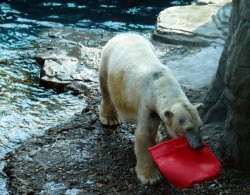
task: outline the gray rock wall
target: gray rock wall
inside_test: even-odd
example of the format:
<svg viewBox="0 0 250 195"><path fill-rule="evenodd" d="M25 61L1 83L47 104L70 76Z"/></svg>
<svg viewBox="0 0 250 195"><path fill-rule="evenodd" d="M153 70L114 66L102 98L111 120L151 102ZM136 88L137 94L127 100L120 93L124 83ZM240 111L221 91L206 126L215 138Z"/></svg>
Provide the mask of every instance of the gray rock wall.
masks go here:
<svg viewBox="0 0 250 195"><path fill-rule="evenodd" d="M204 119L205 123L223 123L221 130L221 136L217 141L219 144L219 149L223 160L230 165L240 168L244 168L250 171L249 165L250 161L250 146L249 142L250 138L250 101L249 103L250 97L250 1L246 0L235 0L233 3L233 8L230 20L229 36L228 36L224 50L222 54L217 72L204 100ZM207 132L208 136L212 136L213 130L211 132Z"/></svg>

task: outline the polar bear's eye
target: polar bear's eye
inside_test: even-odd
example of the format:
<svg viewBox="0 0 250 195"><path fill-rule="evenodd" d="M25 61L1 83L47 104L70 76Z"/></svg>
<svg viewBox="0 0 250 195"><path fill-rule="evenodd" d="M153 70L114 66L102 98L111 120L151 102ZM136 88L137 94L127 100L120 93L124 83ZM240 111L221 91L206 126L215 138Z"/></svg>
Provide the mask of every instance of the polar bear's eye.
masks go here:
<svg viewBox="0 0 250 195"><path fill-rule="evenodd" d="M186 131L189 132L193 130L192 128L187 128Z"/></svg>

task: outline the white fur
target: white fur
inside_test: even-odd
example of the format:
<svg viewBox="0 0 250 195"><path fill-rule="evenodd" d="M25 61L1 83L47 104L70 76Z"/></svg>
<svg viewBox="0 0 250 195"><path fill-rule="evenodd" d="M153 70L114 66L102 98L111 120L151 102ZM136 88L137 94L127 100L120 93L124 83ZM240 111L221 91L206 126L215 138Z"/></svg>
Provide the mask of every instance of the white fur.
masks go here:
<svg viewBox="0 0 250 195"><path fill-rule="evenodd" d="M179 84L172 74L170 70L160 62L155 53L153 45L142 36L134 34L126 33L117 36L110 40L103 49L101 66L100 67L100 85L103 99L100 110L100 121L106 125L115 125L124 120L132 122L137 122L137 129L135 133L136 137L135 146L135 152L137 159L136 171L139 179L142 183L153 183L160 179L160 174L156 166L147 151L149 147L156 144L157 132L160 121L162 120L170 134L174 137L178 134L174 129L182 129L178 123L180 118L187 118L187 124L191 126L195 126L201 123L197 110L191 104L186 97ZM166 117L166 111L173 113ZM184 108L184 104L188 106L188 110Z"/></svg>

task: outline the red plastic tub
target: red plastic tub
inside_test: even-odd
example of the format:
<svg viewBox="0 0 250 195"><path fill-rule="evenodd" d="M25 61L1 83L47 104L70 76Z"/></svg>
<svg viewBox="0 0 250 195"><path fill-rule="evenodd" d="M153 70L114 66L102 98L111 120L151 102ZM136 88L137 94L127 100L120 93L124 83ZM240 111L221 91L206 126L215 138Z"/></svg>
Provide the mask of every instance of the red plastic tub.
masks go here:
<svg viewBox="0 0 250 195"><path fill-rule="evenodd" d="M206 144L202 149L198 150L193 150L189 145L185 138L182 136L161 143L153 147L149 148L150 153L157 165L159 169L166 179L176 187L181 189L191 187L197 183L201 183L205 181L214 179L218 176L220 172L222 167L220 163L212 152Z"/></svg>

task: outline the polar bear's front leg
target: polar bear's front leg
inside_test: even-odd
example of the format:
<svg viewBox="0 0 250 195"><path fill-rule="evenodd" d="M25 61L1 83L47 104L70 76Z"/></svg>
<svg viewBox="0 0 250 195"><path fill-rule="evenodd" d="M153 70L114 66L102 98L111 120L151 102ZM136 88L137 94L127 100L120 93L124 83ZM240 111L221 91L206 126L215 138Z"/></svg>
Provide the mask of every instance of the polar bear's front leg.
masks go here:
<svg viewBox="0 0 250 195"><path fill-rule="evenodd" d="M161 175L157 167L149 153L148 150L149 147L156 145L156 137L158 129L159 124L160 122L158 118L151 118L153 117L148 115L151 115L144 112L143 112L142 116L139 117L138 125L135 134L135 152L137 160L136 171L138 179L144 184L152 184L156 182L161 179Z"/></svg>
<svg viewBox="0 0 250 195"><path fill-rule="evenodd" d="M105 100L105 98L103 98L101 104L100 108L99 109L99 117L100 121L103 125L107 125L112 126L120 124L121 122L118 118L116 110L113 105L111 101L109 100Z"/></svg>
<svg viewBox="0 0 250 195"><path fill-rule="evenodd" d="M99 79L101 92L102 96L102 101L99 110L99 117L100 121L103 125L107 125L112 126L117 125L121 123L122 122L118 120L118 115L116 110L111 100L109 91L108 87L107 78L107 73L105 61L103 61L101 66L100 68Z"/></svg>

